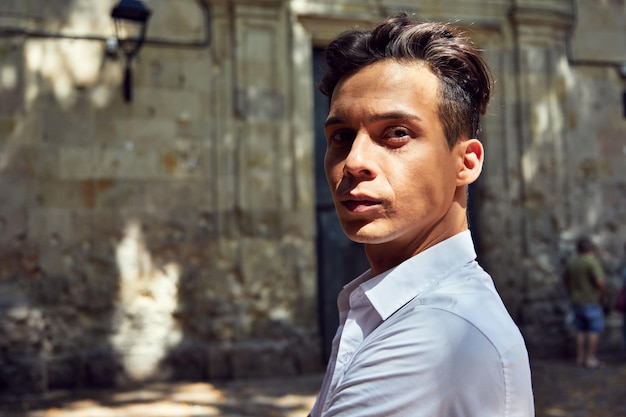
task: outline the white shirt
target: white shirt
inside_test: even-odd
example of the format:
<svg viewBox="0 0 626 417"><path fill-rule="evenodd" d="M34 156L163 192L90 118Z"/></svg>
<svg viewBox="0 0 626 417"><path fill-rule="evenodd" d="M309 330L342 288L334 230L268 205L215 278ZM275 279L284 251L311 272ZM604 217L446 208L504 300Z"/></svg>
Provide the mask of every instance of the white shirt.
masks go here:
<svg viewBox="0 0 626 417"><path fill-rule="evenodd" d="M376 277L369 278L369 271L345 286L338 298L340 324L333 342L328 368L311 417L497 417L534 417L534 409L528 356L522 336L507 311L495 289L492 279L477 263L469 230L449 238Z"/></svg>

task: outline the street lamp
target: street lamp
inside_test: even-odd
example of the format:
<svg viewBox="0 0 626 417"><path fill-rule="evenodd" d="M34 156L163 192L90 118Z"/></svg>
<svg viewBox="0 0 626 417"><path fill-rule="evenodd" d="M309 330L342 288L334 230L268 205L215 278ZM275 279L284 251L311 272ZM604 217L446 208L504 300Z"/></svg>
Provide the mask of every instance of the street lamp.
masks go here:
<svg viewBox="0 0 626 417"><path fill-rule="evenodd" d="M132 75L131 64L132 60L138 53L144 42L146 34L148 21L152 12L140 0L120 0L114 7L111 12L111 16L114 21L117 41L125 55L124 96L126 102L130 102L132 98Z"/></svg>

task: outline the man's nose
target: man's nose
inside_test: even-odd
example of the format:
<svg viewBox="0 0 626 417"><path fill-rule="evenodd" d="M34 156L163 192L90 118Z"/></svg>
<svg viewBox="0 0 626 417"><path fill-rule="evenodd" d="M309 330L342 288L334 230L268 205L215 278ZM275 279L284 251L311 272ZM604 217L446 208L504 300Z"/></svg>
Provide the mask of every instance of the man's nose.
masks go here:
<svg viewBox="0 0 626 417"><path fill-rule="evenodd" d="M350 150L346 157L344 165L344 175L348 175L356 177L373 177L376 175L375 164L375 155L376 145L366 132L359 132L353 142Z"/></svg>

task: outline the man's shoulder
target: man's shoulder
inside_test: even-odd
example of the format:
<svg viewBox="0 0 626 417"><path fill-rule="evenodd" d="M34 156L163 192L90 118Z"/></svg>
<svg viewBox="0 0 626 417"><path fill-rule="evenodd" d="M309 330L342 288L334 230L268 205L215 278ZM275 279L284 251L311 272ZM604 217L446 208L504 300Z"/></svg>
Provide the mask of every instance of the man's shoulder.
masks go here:
<svg viewBox="0 0 626 417"><path fill-rule="evenodd" d="M446 349L456 346L463 350L463 344L472 339L480 340L493 347L500 353L507 351L513 346L524 342L521 333L496 293L487 288L475 290L459 289L459 293L441 292L434 292L414 298L379 326L373 336L392 343L396 340L403 344L403 340L418 341L427 335L430 344Z"/></svg>
<svg viewBox="0 0 626 417"><path fill-rule="evenodd" d="M568 260L566 266L566 270L571 273L582 272L595 265L596 259L592 256L584 254L577 254Z"/></svg>
<svg viewBox="0 0 626 417"><path fill-rule="evenodd" d="M589 270L590 268L594 275L599 276L603 276L603 271L601 263L599 259L592 253L586 254L580 257L580 267Z"/></svg>

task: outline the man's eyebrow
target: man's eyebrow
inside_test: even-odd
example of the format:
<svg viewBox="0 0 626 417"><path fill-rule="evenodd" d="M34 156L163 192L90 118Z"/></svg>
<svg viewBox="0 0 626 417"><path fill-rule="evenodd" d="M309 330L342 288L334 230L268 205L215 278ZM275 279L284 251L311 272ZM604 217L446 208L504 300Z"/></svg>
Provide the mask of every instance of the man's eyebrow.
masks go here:
<svg viewBox="0 0 626 417"><path fill-rule="evenodd" d="M369 119L370 121L395 120L418 120L418 121L422 120L420 117L414 114L400 111L393 112L385 113L381 114L377 114L373 116Z"/></svg>
<svg viewBox="0 0 626 417"><path fill-rule="evenodd" d="M374 115L367 120L370 122L374 122L388 120L414 120L421 121L422 119L418 116L414 114L405 112L397 111L392 112L384 113ZM342 117L334 116L330 116L326 121L324 126L327 127L334 125L346 123Z"/></svg>
<svg viewBox="0 0 626 417"><path fill-rule="evenodd" d="M334 117L329 117L325 122L324 126L326 127L334 125L342 124L346 121L340 117L338 117L332 116Z"/></svg>

